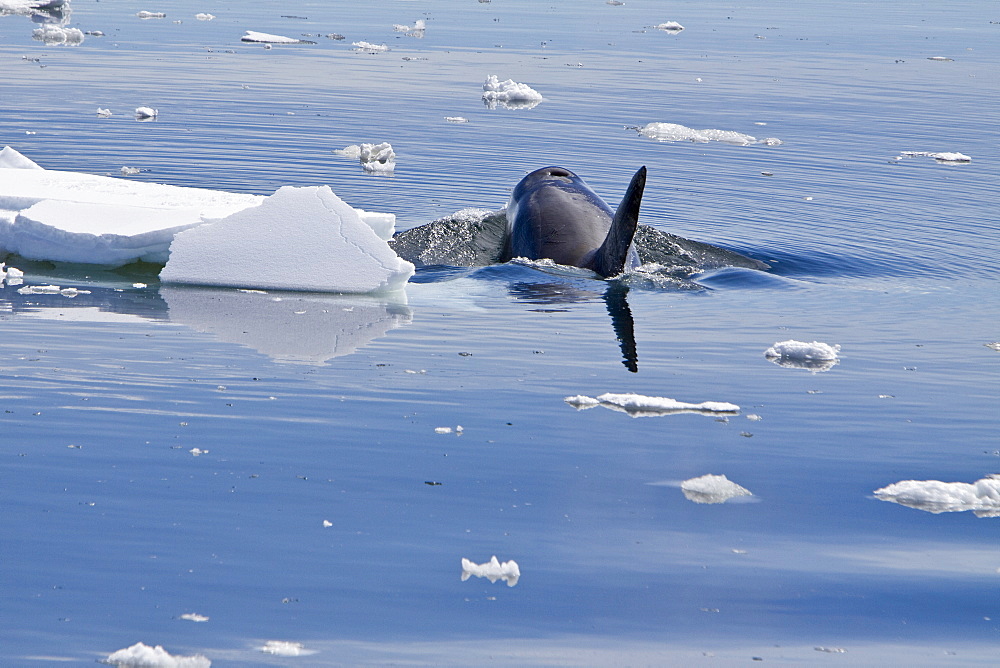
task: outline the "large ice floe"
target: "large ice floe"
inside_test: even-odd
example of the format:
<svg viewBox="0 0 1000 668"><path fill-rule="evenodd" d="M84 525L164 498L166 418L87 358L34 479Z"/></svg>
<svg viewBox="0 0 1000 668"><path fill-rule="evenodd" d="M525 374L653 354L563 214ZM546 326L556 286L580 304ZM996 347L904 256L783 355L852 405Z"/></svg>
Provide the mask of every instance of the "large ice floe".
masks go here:
<svg viewBox="0 0 1000 668"><path fill-rule="evenodd" d="M895 483L874 491L874 495L880 500L892 502L936 514L948 512L973 511L977 517L1000 517L1000 474L991 474L973 483L955 482L943 482L935 480L907 480Z"/></svg>
<svg viewBox="0 0 1000 668"><path fill-rule="evenodd" d="M167 265L160 276L165 282L234 287L348 293L389 292L401 288L413 273L413 265L399 258L386 242L392 235L396 218L390 214L371 213L349 207L329 187L283 188L269 197L149 183L124 179L44 169L7 146L0 153L0 259L11 253L34 260L119 266L140 260Z"/></svg>
<svg viewBox="0 0 1000 668"><path fill-rule="evenodd" d="M757 138L753 136L735 131L712 129L698 130L674 123L654 122L641 126L630 126L625 129L635 130L642 136L662 142L676 142L685 141L699 143L718 142L741 146L759 145L772 146L777 146L783 143L780 139L771 137L767 138Z"/></svg>
<svg viewBox="0 0 1000 668"><path fill-rule="evenodd" d="M664 397L655 397L629 393L622 394L606 393L594 398L583 395L565 397L564 401L578 410L585 410L599 406L626 413L633 417L650 417L664 415L686 413L696 413L705 415L736 414L741 408L737 405L725 402L707 401L695 404Z"/></svg>
<svg viewBox="0 0 1000 668"><path fill-rule="evenodd" d="M732 498L753 495L749 490L731 481L724 475L707 474L702 476L683 481L680 486L683 493L688 500L702 504L716 504L723 503Z"/></svg>
<svg viewBox="0 0 1000 668"><path fill-rule="evenodd" d="M542 95L526 84L516 82L511 79L500 81L497 75L489 75L483 85L483 91L482 98L485 105L491 109L501 106L508 109L531 109L543 101Z"/></svg>
<svg viewBox="0 0 1000 668"><path fill-rule="evenodd" d="M486 578L492 583L501 580L505 581L509 587L515 586L519 580L520 572L518 564L512 560L501 563L494 554L489 562L477 564L465 558L461 559L462 569L461 581L466 581L473 575L480 578Z"/></svg>
<svg viewBox="0 0 1000 668"><path fill-rule="evenodd" d="M241 41L251 43L276 44L315 44L316 42L301 39L282 35L271 34L257 31L246 30L244 35L241 37Z"/></svg>
<svg viewBox="0 0 1000 668"><path fill-rule="evenodd" d="M211 667L211 661L202 655L184 656L171 655L160 645L152 647L140 642L132 646L115 651L99 662L121 668L207 668Z"/></svg>
<svg viewBox="0 0 1000 668"><path fill-rule="evenodd" d="M764 356L770 361L782 367L807 369L813 372L820 372L827 371L839 362L840 345L833 345L816 341L810 343L794 340L788 340L776 343L764 351Z"/></svg>

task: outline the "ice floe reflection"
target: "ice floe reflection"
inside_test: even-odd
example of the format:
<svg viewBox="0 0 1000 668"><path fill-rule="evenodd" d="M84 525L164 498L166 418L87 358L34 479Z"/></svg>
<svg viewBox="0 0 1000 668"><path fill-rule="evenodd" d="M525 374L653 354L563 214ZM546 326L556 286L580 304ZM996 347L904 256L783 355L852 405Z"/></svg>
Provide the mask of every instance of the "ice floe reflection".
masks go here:
<svg viewBox="0 0 1000 668"><path fill-rule="evenodd" d="M359 348L412 320L412 313L401 293L383 299L315 293L288 293L175 286L162 286L159 293L167 303L170 320L201 332L209 333L222 341L249 347L278 361L313 364L321 364L333 358L352 354Z"/></svg>

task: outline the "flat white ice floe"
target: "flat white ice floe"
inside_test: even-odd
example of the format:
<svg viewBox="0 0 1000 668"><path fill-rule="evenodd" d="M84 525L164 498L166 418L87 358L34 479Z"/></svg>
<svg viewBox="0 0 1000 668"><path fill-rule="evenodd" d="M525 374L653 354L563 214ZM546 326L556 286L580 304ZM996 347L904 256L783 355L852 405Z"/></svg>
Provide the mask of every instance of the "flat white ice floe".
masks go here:
<svg viewBox="0 0 1000 668"><path fill-rule="evenodd" d="M930 152L908 151L903 151L895 160L900 160L906 157L929 157L935 159L938 163L945 164L967 164L973 161L971 157L958 152Z"/></svg>
<svg viewBox="0 0 1000 668"><path fill-rule="evenodd" d="M280 44L295 44L310 43L297 38L249 30L241 37L241 41L251 43Z"/></svg>
<svg viewBox="0 0 1000 668"><path fill-rule="evenodd" d="M657 25L651 26L651 28L660 30L669 33L678 33L684 30L684 26L675 21L668 21Z"/></svg>
<svg viewBox="0 0 1000 668"><path fill-rule="evenodd" d="M973 511L977 517L1000 517L1000 474L991 474L973 483L953 482L907 480L895 483L874 491L874 495L881 500L889 501L935 514L951 512Z"/></svg>
<svg viewBox="0 0 1000 668"><path fill-rule="evenodd" d="M626 413L633 417L646 417L684 413L694 413L710 415L717 414L733 414L741 410L739 406L731 403L708 401L695 404L664 397L655 397L629 393L621 394L607 393L594 398L582 395L566 397L564 401L580 411L599 406Z"/></svg>
<svg viewBox="0 0 1000 668"><path fill-rule="evenodd" d="M696 503L707 504L720 504L734 497L747 496L752 496L751 492L745 488L731 481L724 475L707 474L702 476L683 481L681 485L681 489L687 499Z"/></svg>
<svg viewBox="0 0 1000 668"><path fill-rule="evenodd" d="M118 650L100 661L102 663L123 668L209 668L211 664L210 660L201 655L185 656L177 656L169 654L162 646L151 647L140 642L130 647Z"/></svg>
<svg viewBox="0 0 1000 668"><path fill-rule="evenodd" d="M500 81L496 75L489 75L483 85L482 99L489 108L495 108L498 104L509 109L530 109L543 101L542 95L526 84L516 82L511 79Z"/></svg>
<svg viewBox="0 0 1000 668"><path fill-rule="evenodd" d="M165 282L250 288L350 293L390 292L402 288L415 271L412 264L398 257L353 208L345 203L327 186L297 188L286 185L257 206L235 213L221 221L186 230L176 235L171 245L169 260L159 276Z"/></svg>
<svg viewBox="0 0 1000 668"><path fill-rule="evenodd" d="M372 54L382 53L390 50L388 46L384 44L376 44L365 41L360 41L358 42L353 42L352 45L356 51Z"/></svg>
<svg viewBox="0 0 1000 668"><path fill-rule="evenodd" d="M672 142L687 141L697 143L706 143L714 141L741 146L759 145L774 146L784 143L779 139L771 137L759 139L750 135L733 131L713 129L698 130L674 123L654 122L641 126L633 126L626 129L634 129L642 136L663 142Z"/></svg>
<svg viewBox="0 0 1000 668"><path fill-rule="evenodd" d="M787 340L780 342L776 342L763 353L766 358L776 364L783 367L808 369L814 372L827 371L839 362L840 345L833 345L816 341L810 343L794 340Z"/></svg>
<svg viewBox="0 0 1000 668"><path fill-rule="evenodd" d="M461 581L466 581L473 575L480 578L486 578L492 583L501 580L505 581L509 587L515 586L520 578L519 564L512 560L500 563L495 554L488 563L477 564L465 558L461 559L462 569Z"/></svg>
<svg viewBox="0 0 1000 668"><path fill-rule="evenodd" d="M210 21L216 19L215 15L208 13L199 13L195 15L195 19L201 21Z"/></svg>
<svg viewBox="0 0 1000 668"><path fill-rule="evenodd" d="M144 20L153 19L161 19L166 17L166 14L163 12L159 12L143 10L136 13L137 17Z"/></svg>
<svg viewBox="0 0 1000 668"><path fill-rule="evenodd" d="M289 657L296 656L305 656L315 654L316 651L306 649L302 643L287 641L278 641L272 640L266 642L259 650L264 653L279 656L285 656Z"/></svg>

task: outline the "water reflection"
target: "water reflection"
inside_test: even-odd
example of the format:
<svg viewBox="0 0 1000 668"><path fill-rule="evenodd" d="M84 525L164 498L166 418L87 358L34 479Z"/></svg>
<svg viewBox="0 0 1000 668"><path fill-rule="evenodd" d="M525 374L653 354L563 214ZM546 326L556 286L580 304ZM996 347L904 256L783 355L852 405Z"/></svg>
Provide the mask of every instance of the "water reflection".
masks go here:
<svg viewBox="0 0 1000 668"><path fill-rule="evenodd" d="M170 320L212 335L223 341L252 348L278 361L313 364L321 364L333 358L348 355L394 328L407 324L412 320L412 312L405 302L405 295L382 297L347 296L316 293L289 293L191 287L170 285L161 287L160 293L167 305Z"/></svg>

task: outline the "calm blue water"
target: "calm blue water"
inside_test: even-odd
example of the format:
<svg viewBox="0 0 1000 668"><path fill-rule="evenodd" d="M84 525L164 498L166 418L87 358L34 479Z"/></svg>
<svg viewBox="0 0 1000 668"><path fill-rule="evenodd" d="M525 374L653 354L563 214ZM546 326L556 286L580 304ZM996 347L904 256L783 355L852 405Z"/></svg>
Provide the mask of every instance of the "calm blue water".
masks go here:
<svg viewBox="0 0 1000 668"><path fill-rule="evenodd" d="M86 664L139 641L179 654L204 654L215 665L745 665L755 657L784 665L994 665L1000 625L1000 520L963 513L932 514L874 499L873 490L904 479L971 482L1000 470L997 409L1000 355L983 344L998 340L999 18L992 3L772 3L760 6L642 1L541 4L513 0L350 3L74 2L67 25L107 33L71 48L32 41L29 17L0 16L0 140L48 168L104 174L136 165L143 180L265 194L282 185L328 184L353 206L396 213L403 229L469 206L498 208L524 172L550 163L569 167L614 203L639 164L650 168L642 221L678 234L734 248L773 263L774 272L720 271L698 277L699 286L631 283L639 373L624 368L601 281L516 265L457 272L426 270L395 299L245 293L160 287L152 272L109 272L20 262L28 281L89 289L76 298L0 290L0 592L0 664ZM728 422L691 414L636 419L601 408L577 413L562 397L626 392L741 405ZM663 121L782 139L782 146L658 143L625 127ZM824 374L777 367L761 355L769 344L791 338L842 345L840 364ZM488 74L527 82L547 98L534 110L488 110L479 99ZM749 502L699 506L682 496L680 480L721 473L754 492ZM364 141L390 141L399 157L395 177L373 177L331 150ZM462 557L484 563L493 555L521 565L517 586L460 577ZM266 49L238 41L245 29L312 38L318 44ZM946 166L924 156L892 160L903 151L957 151L973 157L970 164ZM313 655L283 658L258 651L268 639L301 642ZM388 44L393 50L372 56L350 50L356 40ZM392 31L419 18L428 21L423 40ZM678 36L644 28L670 20L687 27ZM132 120L140 104L160 110L155 123ZM141 21L141 9L167 12L167 19ZM179 619L188 612L210 617L204 624Z"/></svg>

